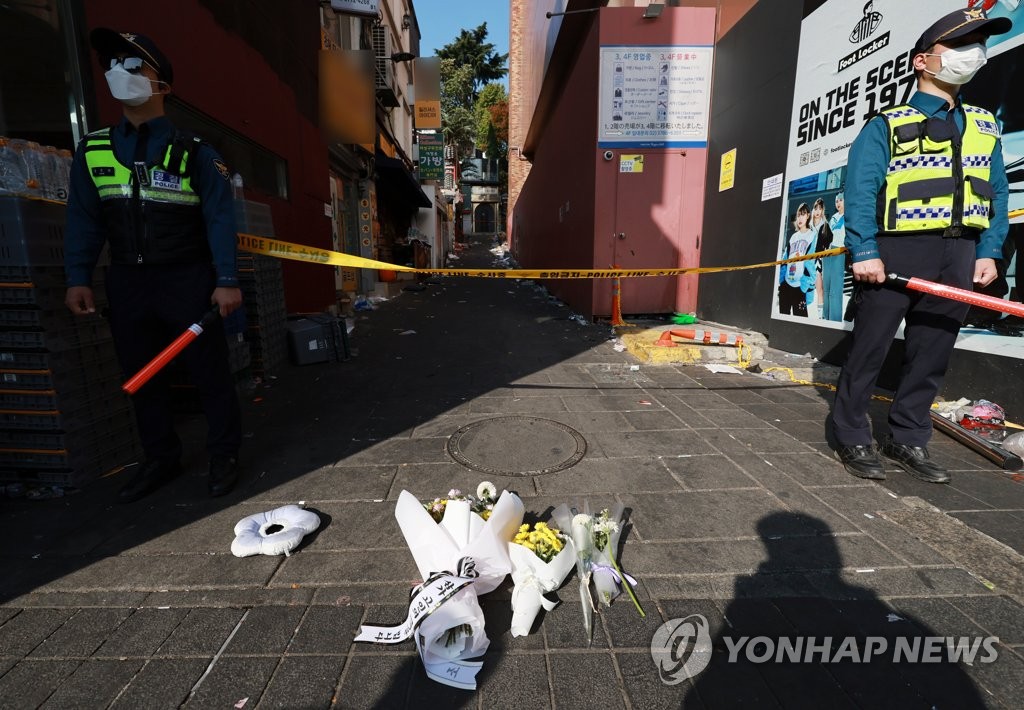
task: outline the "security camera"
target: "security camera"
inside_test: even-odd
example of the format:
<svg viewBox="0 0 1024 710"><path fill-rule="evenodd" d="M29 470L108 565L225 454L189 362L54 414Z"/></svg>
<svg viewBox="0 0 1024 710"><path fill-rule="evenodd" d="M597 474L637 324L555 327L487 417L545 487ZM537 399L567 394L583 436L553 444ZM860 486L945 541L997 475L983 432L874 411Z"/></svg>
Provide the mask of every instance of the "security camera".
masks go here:
<svg viewBox="0 0 1024 710"><path fill-rule="evenodd" d="M612 151L608 150L604 152L603 156L606 161L610 161L613 159L614 155Z"/></svg>

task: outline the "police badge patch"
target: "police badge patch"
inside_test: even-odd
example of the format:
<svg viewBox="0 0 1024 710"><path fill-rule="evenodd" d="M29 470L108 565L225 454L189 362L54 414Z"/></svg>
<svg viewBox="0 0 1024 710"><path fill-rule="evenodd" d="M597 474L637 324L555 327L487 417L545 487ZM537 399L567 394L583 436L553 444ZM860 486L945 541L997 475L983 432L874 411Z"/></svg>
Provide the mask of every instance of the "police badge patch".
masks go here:
<svg viewBox="0 0 1024 710"><path fill-rule="evenodd" d="M213 165L225 180L230 180L230 176L228 168L224 162L219 159L215 159L213 162Z"/></svg>
<svg viewBox="0 0 1024 710"><path fill-rule="evenodd" d="M1000 132L997 124L987 120L981 119L975 119L975 123L977 128L980 133L993 136L999 139L1000 135Z"/></svg>
<svg viewBox="0 0 1024 710"><path fill-rule="evenodd" d="M177 191L181 191L181 177L164 171L154 170L152 176L152 185L155 187Z"/></svg>

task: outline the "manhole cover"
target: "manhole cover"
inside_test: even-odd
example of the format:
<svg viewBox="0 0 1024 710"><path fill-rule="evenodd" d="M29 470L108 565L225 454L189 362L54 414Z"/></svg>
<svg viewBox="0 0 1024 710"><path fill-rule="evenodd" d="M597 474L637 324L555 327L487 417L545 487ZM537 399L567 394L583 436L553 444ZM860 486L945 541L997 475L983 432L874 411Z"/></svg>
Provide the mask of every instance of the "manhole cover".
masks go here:
<svg viewBox="0 0 1024 710"><path fill-rule="evenodd" d="M586 441L580 433L568 426L556 421L530 416L505 416L472 423L457 430L448 440L447 450L455 460L471 469L488 473L516 476L526 476L546 474L570 468L580 461L586 453Z"/></svg>

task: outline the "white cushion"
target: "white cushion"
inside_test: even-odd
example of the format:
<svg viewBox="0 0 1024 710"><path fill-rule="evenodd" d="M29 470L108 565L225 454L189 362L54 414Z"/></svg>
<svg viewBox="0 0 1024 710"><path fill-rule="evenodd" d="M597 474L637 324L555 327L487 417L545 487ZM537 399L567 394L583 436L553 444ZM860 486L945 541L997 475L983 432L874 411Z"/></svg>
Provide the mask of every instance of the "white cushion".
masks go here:
<svg viewBox="0 0 1024 710"><path fill-rule="evenodd" d="M239 558L258 554L271 555L288 554L300 544L305 535L314 531L319 527L320 519L316 513L306 510L297 505L291 504L268 511L248 516L239 521L234 528L235 538L231 546L232 553ZM274 525L281 526L281 530L268 534L267 529Z"/></svg>

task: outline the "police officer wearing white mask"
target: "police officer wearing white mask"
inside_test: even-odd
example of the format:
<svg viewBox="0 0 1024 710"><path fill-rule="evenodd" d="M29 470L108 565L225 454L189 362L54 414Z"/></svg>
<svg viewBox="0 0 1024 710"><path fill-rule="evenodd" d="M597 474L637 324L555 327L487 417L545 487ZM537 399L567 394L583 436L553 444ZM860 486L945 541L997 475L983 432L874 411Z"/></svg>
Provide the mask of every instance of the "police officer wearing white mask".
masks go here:
<svg viewBox="0 0 1024 710"><path fill-rule="evenodd" d="M122 104L123 117L117 125L91 133L80 143L72 165L65 237L66 303L76 315L95 312L91 278L104 244L109 244L111 263L106 282L111 329L123 374L130 377L214 305L225 318L243 302L236 273L236 234L232 193L227 166L209 145L175 128L164 114L164 101L174 77L171 63L147 36L98 28L90 34L112 96ZM209 493L215 497L229 492L237 481L237 460L241 439L240 409L230 370L223 325L219 319L180 355L200 393L208 423ZM180 472L181 443L175 432L167 376L158 375L134 395L135 414L146 459L118 494L119 502L131 502L151 493Z"/></svg>
<svg viewBox="0 0 1024 710"><path fill-rule="evenodd" d="M888 109L868 122L850 149L846 190L846 245L853 260L855 320L851 348L840 377L832 414L837 456L850 474L863 478L885 479L885 470L875 450L867 410L876 379L901 321L905 321L905 353L901 376L889 413L890 436L882 443L882 454L910 474L927 482L948 483L950 474L931 459L927 447L932 431L930 408L941 385L958 332L969 307L964 303L884 285L889 271L963 288L988 284L997 276L996 266L1008 228L1008 187L996 120L988 110L960 103L958 92L986 62L987 37L1008 32L1012 25L1008 18L988 18L980 8L952 11L923 32L912 51L918 89L907 104Z"/></svg>

